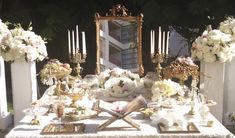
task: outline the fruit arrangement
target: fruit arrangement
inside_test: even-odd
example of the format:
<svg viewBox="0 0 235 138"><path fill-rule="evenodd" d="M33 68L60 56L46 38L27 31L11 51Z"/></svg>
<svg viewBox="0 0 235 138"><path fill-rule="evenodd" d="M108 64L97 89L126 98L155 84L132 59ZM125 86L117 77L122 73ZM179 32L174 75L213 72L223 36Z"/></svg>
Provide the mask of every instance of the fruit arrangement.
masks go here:
<svg viewBox="0 0 235 138"><path fill-rule="evenodd" d="M53 59L48 62L48 63L44 65L43 69L40 71L40 75L42 83L49 85L52 85L54 81L56 81L62 79L66 77L71 73L72 69L71 69L69 64L67 63L62 63L57 59Z"/></svg>

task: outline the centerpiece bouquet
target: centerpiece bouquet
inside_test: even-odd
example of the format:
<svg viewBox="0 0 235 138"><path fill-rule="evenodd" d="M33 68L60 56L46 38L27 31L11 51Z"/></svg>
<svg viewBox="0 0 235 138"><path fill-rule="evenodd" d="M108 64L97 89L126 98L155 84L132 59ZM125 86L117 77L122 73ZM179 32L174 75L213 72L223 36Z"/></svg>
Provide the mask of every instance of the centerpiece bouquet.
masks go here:
<svg viewBox="0 0 235 138"><path fill-rule="evenodd" d="M14 62L15 60L36 61L41 61L45 58L47 57L47 52L45 44L46 43L42 38L42 37L36 34L32 31L32 27L29 27L28 30L24 30L21 26L22 25L15 25L15 28L11 29L7 29L9 28L1 22L0 25L1 38L0 49L0 56L2 56L5 61L7 61Z"/></svg>
<svg viewBox="0 0 235 138"><path fill-rule="evenodd" d="M169 79L167 80L156 81L153 85L151 89L152 95L152 101L156 101L161 99L163 97L169 97L177 94L181 96L184 96L184 92L185 93L182 86L175 82Z"/></svg>
<svg viewBox="0 0 235 138"><path fill-rule="evenodd" d="M115 69L109 70L109 69L104 71L100 73L98 77L100 84L100 86L106 94L108 94L114 97L125 97L130 95L137 87L141 85L141 83L139 75L131 72L131 71L123 69L117 68L113 68Z"/></svg>
<svg viewBox="0 0 235 138"><path fill-rule="evenodd" d="M234 19L229 18L223 22L220 23L220 25L219 29L213 29L209 28L203 32L203 34L196 39L192 45L191 51L192 53L192 57L197 60L213 63L211 62L219 62L223 63L229 61L233 60L232 59L235 55L235 39L233 31L235 31L235 28Z"/></svg>
<svg viewBox="0 0 235 138"><path fill-rule="evenodd" d="M139 81L140 81L140 76L137 74L131 72L131 71L119 68L115 68L111 70L109 69L108 69L100 73L98 77L100 82L100 87L104 87L105 82L110 79L112 78L116 78L125 77L130 79L134 81L134 80Z"/></svg>
<svg viewBox="0 0 235 138"><path fill-rule="evenodd" d="M130 95L135 89L137 85L137 83L126 77L121 77L119 78L112 78L107 81L106 80L105 86L104 84L106 90L108 90L108 91L111 96L118 97L124 97Z"/></svg>

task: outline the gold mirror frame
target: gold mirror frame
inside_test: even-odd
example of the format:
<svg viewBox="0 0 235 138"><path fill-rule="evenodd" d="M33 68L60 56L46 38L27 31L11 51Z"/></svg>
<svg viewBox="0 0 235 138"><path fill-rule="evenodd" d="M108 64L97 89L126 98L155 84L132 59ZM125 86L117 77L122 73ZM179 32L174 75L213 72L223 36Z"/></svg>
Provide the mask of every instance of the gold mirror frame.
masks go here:
<svg viewBox="0 0 235 138"><path fill-rule="evenodd" d="M142 76L144 73L144 69L142 63L142 30L143 14L141 13L137 16L132 16L127 9L123 6L119 4L114 6L110 9L108 13L106 13L106 16L101 16L97 13L95 13L96 32L96 43L97 47L96 56L96 74L98 74L101 72L100 61L100 52L101 48L100 43L100 20L106 20L110 21L115 20L134 21L138 22L137 23L137 42L136 40L137 48L137 55L138 71L137 73Z"/></svg>

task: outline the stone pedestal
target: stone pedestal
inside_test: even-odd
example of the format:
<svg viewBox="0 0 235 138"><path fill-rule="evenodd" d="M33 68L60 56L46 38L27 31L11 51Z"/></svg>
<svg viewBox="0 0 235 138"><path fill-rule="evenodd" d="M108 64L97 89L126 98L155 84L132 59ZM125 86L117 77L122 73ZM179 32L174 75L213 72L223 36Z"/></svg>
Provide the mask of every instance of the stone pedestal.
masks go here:
<svg viewBox="0 0 235 138"><path fill-rule="evenodd" d="M19 121L23 118L24 114L22 111L30 106L30 105L33 101L37 100L37 90L36 71L36 66L35 62L16 61L11 64L11 68L12 88L13 98L14 118L14 123L15 125L19 124Z"/></svg>
<svg viewBox="0 0 235 138"><path fill-rule="evenodd" d="M8 112L7 105L6 91L5 74L5 70L4 61L2 57L0 57L0 129L6 129L12 122L12 117L10 113Z"/></svg>
<svg viewBox="0 0 235 138"><path fill-rule="evenodd" d="M213 100L217 102L217 105L210 107L210 110L213 115L221 122L222 122L223 114L223 105L224 87L224 78L225 64L223 63L213 63L201 62L200 69L201 69L200 80L200 89L207 99L209 99Z"/></svg>

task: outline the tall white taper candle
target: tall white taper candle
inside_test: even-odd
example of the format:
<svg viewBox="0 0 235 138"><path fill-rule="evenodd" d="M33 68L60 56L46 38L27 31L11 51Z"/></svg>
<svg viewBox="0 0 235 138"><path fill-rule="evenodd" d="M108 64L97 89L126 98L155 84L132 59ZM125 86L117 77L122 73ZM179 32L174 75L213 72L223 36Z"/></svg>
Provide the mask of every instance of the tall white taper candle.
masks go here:
<svg viewBox="0 0 235 138"><path fill-rule="evenodd" d="M158 45L158 53L161 54L161 26L159 26L159 32Z"/></svg>
<svg viewBox="0 0 235 138"><path fill-rule="evenodd" d="M83 30L82 35L82 42L83 46L82 44L83 48L82 46L83 50L82 48L84 56L86 53L86 45L85 32Z"/></svg>
<svg viewBox="0 0 235 138"><path fill-rule="evenodd" d="M162 43L162 54L165 54L165 31L163 31L163 35L162 40L163 38Z"/></svg>
<svg viewBox="0 0 235 138"><path fill-rule="evenodd" d="M153 29L152 35L153 41L152 39L153 47L153 55L155 51L155 31Z"/></svg>
<svg viewBox="0 0 235 138"><path fill-rule="evenodd" d="M75 54L76 53L75 48L75 41L74 34L74 30L72 30L72 51L73 49L72 53Z"/></svg>
<svg viewBox="0 0 235 138"><path fill-rule="evenodd" d="M76 47L79 52L79 34L78 25L76 25Z"/></svg>
<svg viewBox="0 0 235 138"><path fill-rule="evenodd" d="M167 36L166 49L166 54L168 54L169 50L169 39L170 35L169 37L169 31L167 32Z"/></svg>
<svg viewBox="0 0 235 138"><path fill-rule="evenodd" d="M71 54L71 41L70 34L70 30L68 30L68 49L69 57Z"/></svg>
<svg viewBox="0 0 235 138"><path fill-rule="evenodd" d="M151 44L151 55L154 54L154 50L153 39L153 31L152 29L150 34L151 38L150 40Z"/></svg>

